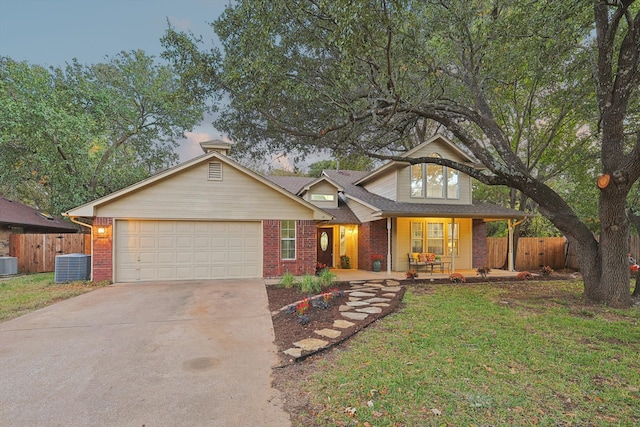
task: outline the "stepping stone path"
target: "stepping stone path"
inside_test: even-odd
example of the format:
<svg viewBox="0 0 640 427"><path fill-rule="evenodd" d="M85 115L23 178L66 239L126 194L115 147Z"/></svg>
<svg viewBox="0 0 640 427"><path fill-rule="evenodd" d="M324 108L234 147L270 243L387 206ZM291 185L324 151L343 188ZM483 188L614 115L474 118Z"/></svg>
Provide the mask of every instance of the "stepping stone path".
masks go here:
<svg viewBox="0 0 640 427"><path fill-rule="evenodd" d="M360 321L366 319L371 314L378 314L382 312L382 307L388 307L390 302L402 288L398 281L388 280L380 281L355 281L350 283L351 289L344 291L349 297L347 302L339 307L340 314L344 319L336 319L333 324L333 329L327 328L314 331L319 336L333 339L342 335L341 329L348 329L356 324L346 319ZM331 344L319 338L310 338L293 343L295 347L287 349L284 353L296 359L327 347Z"/></svg>

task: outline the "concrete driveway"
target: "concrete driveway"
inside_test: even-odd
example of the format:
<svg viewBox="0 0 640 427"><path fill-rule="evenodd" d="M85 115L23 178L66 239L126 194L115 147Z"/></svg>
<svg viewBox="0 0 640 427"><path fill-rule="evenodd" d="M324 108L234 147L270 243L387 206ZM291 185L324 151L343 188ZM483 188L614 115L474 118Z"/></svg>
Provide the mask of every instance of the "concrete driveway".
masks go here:
<svg viewBox="0 0 640 427"><path fill-rule="evenodd" d="M216 281L133 284L119 284L100 289L0 324L0 425L5 426L250 426L289 426L289 416L282 410L279 392L271 387L271 369L277 359L273 331L263 280Z"/></svg>

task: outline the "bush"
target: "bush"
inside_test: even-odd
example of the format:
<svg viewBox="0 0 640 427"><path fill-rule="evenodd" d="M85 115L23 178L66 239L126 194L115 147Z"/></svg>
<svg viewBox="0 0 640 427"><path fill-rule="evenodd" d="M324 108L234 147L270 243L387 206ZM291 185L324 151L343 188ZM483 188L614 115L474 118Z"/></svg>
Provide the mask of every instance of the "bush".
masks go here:
<svg viewBox="0 0 640 427"><path fill-rule="evenodd" d="M307 274L302 278L299 284L300 291L308 294L313 293L317 293L321 290L321 286L320 281L316 279L313 275Z"/></svg>
<svg viewBox="0 0 640 427"><path fill-rule="evenodd" d="M281 278L277 286L283 288L289 289L295 286L296 282L296 279L292 272L286 272Z"/></svg>
<svg viewBox="0 0 640 427"><path fill-rule="evenodd" d="M543 266L540 271L543 276L547 276L551 275L554 271L550 266Z"/></svg>
<svg viewBox="0 0 640 427"><path fill-rule="evenodd" d="M320 273L318 279L319 284L321 288L327 288L327 287L331 286L336 277L336 275L327 268L324 268Z"/></svg>
<svg viewBox="0 0 640 427"><path fill-rule="evenodd" d="M410 270L405 273L406 279L414 279L418 278L418 274L416 270Z"/></svg>
<svg viewBox="0 0 640 427"><path fill-rule="evenodd" d="M533 275L529 272L528 271L524 271L517 274L516 277L519 280L528 280L532 279Z"/></svg>
<svg viewBox="0 0 640 427"><path fill-rule="evenodd" d="M449 280L454 283L462 283L466 282L466 278L461 274L459 273L453 273L449 275Z"/></svg>
<svg viewBox="0 0 640 427"><path fill-rule="evenodd" d="M481 276L484 279L486 279L487 275L491 272L491 269L489 267L485 266L481 268L478 268L477 270L477 274Z"/></svg>

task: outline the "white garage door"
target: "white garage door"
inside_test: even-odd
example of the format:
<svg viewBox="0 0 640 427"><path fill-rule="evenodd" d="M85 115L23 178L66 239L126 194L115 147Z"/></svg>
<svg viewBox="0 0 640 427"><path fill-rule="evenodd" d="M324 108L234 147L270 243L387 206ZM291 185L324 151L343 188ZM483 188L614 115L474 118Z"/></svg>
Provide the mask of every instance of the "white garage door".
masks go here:
<svg viewBox="0 0 640 427"><path fill-rule="evenodd" d="M260 222L211 222L189 221L133 221L117 220L115 226L115 260L116 282L167 280L221 279L232 278L254 278L262 276L262 235Z"/></svg>

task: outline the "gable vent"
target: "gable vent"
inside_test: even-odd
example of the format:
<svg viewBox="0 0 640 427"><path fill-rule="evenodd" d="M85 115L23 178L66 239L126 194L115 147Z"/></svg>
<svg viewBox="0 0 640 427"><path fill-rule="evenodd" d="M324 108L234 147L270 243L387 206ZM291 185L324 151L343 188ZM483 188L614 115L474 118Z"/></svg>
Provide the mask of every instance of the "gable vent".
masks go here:
<svg viewBox="0 0 640 427"><path fill-rule="evenodd" d="M222 179L222 163L220 162L210 162L209 164L208 175L208 180L213 181L221 181Z"/></svg>

